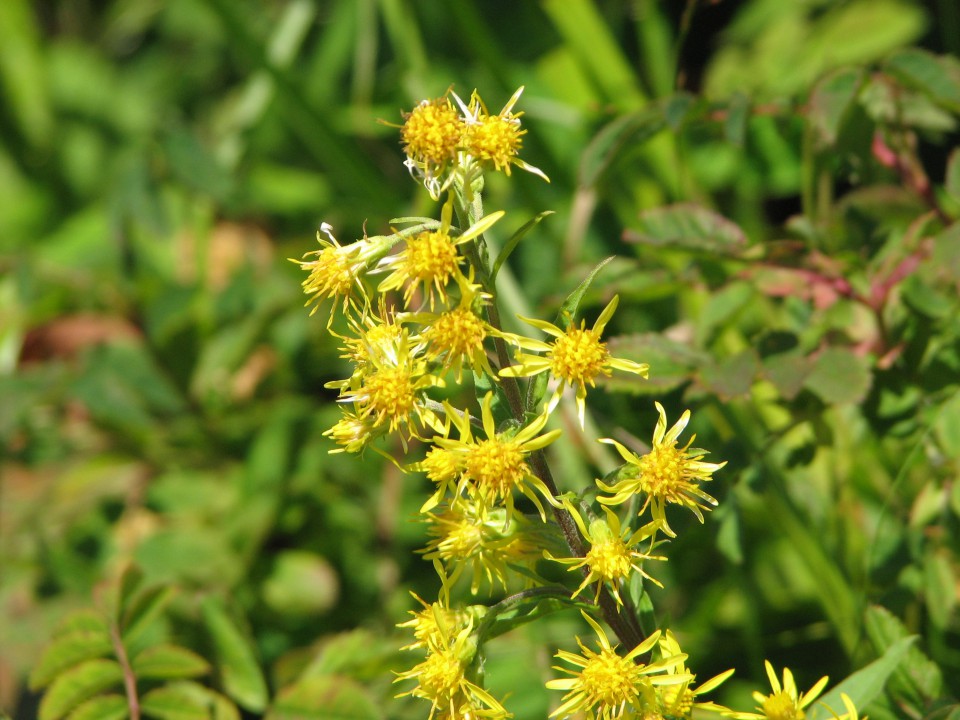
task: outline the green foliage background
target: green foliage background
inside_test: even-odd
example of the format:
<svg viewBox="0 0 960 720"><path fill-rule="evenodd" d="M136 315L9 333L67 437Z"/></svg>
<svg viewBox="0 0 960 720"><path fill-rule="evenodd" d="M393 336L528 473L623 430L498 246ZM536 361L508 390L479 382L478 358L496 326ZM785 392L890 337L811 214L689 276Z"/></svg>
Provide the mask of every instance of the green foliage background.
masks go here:
<svg viewBox="0 0 960 720"><path fill-rule="evenodd" d="M143 677L155 718L187 706L203 717L330 717L423 718L424 706L392 698L391 671L407 666L396 625L412 605L408 590L436 594L434 570L414 554L425 534L412 519L427 487L376 457L331 456L322 432L339 417L325 384L347 372L319 319L304 311L294 259L315 248L314 230L329 221L341 240L389 231L388 218L436 212L404 170L395 124L421 98L478 89L494 110L523 84L524 158L550 175L549 186L523 173L488 181L486 208L507 210L503 238L541 211L556 210L523 241L500 280L512 305L547 318L597 261L615 253L586 300L595 313L615 291L622 297L611 347L651 365L650 383L608 382L594 410L594 435L650 437L659 398L672 418L691 406L698 443L729 464L712 486L722 504L703 527L678 520L655 609L681 636L702 678L736 666L718 701L750 709L749 690L763 685L762 659L791 666L804 688L826 673L838 681L895 645L901 661L867 712L874 718L958 716L960 625L957 612L960 503L960 158L954 150L960 113L960 10L951 0L746 0L742 2L299 0L248 3L223 0L3 0L0 9L0 659L0 716L58 718L116 682L110 670L60 683L58 704L39 695L80 660L103 664L117 636L155 661ZM580 629L572 615L531 626L491 648L488 677L520 719L545 715L550 656ZM554 450L573 488L611 469L609 456L575 439ZM121 709L97 698L81 717L124 717ZM119 575L132 562L143 577Z"/></svg>

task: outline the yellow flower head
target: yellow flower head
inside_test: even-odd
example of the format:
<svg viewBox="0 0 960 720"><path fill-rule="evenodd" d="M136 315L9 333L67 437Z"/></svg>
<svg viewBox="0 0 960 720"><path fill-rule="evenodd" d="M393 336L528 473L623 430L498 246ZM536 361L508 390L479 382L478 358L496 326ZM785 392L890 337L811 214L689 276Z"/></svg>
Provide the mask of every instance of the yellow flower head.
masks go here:
<svg viewBox="0 0 960 720"><path fill-rule="evenodd" d="M549 182L549 178L539 169L521 160L518 156L522 146L522 137L526 132L521 126L520 118L523 112L514 113L513 109L524 89L521 85L497 115L490 115L483 101L475 89L467 106L455 93L451 93L465 115L465 130L461 146L468 157L467 162L474 159L484 165L492 165L496 171L502 171L509 176L512 164L537 175Z"/></svg>
<svg viewBox="0 0 960 720"><path fill-rule="evenodd" d="M407 158L405 164L411 172L422 177L425 185L433 198L438 198L445 184L442 180L442 175L449 165L455 161L465 130L465 123L449 99L445 97L432 100L425 100L404 117L404 122L401 128L401 136Z"/></svg>
<svg viewBox="0 0 960 720"><path fill-rule="evenodd" d="M486 395L481 405L482 426L487 439L474 439L469 413L460 414L447 404L447 417L459 431L460 438L434 437L434 445L460 454L462 470L456 490L457 494L466 494L488 508L503 501L507 509L507 517L514 517L514 490L518 491L535 503L544 521L546 513L535 490L551 503L556 504L548 488L533 472L526 460L527 455L553 442L563 432L558 429L540 435L548 419L547 413L542 414L520 429L497 433L492 411L493 392ZM441 487L427 502L424 507L432 507L441 501L447 487Z"/></svg>
<svg viewBox="0 0 960 720"><path fill-rule="evenodd" d="M600 337L618 305L618 296L614 296L591 329L587 329L583 320L578 328L572 323L565 331L546 321L522 317L523 321L555 338L551 343L506 334L507 339L524 349L534 351L540 354L517 352L516 359L518 364L502 369L499 375L507 377L528 377L547 371L560 382L549 404L550 411L555 407L564 388L568 385L576 387L576 399L581 426L583 426L587 385L594 386L598 377L611 375L613 368L647 377L649 369L647 364L612 357Z"/></svg>
<svg viewBox="0 0 960 720"><path fill-rule="evenodd" d="M689 509L703 522L702 510L708 510L717 505L717 500L699 488L699 482L712 480L712 473L724 466L725 462L719 464L703 462L706 451L690 448L695 436L682 448L677 447L677 439L689 421L690 412L686 411L668 433L665 411L660 403L656 403L659 417L653 436L653 447L643 456L636 455L616 440L605 439L601 441L615 446L626 462L618 475L620 479L611 486L598 480L597 484L604 492L613 493L611 497L599 497L599 502L609 505L620 504L632 498L638 493L643 493L645 498L640 514L650 507L654 519L669 537L675 536L665 517L665 504L677 504Z"/></svg>
<svg viewBox="0 0 960 720"><path fill-rule="evenodd" d="M425 345L424 357L431 362L441 361L444 371L453 370L457 384L461 382L464 364L478 375L494 376L484 345L485 340L491 332L491 327L478 315L478 310L490 296L482 291L480 286L464 280L460 285L461 297L458 306L439 314L422 312L406 314L401 318L401 322L412 322L425 326L418 336Z"/></svg>
<svg viewBox="0 0 960 720"><path fill-rule="evenodd" d="M758 713L733 713L729 716L741 720L804 720L806 716L804 711L821 693L827 684L829 678L824 676L808 691L802 695L799 694L791 671L785 667L783 671L783 683L778 679L773 667L769 661L765 661L765 667L772 691L768 696L756 691L752 694L757 705ZM854 720L856 716L856 712L851 702L847 710L853 710L852 715L842 716ZM845 704L849 701L848 697Z"/></svg>
<svg viewBox="0 0 960 720"><path fill-rule="evenodd" d="M344 312L353 298L354 291L358 289L365 305L367 301L366 290L361 281L361 276L368 266L386 252L386 247L366 240L359 240L349 245L341 246L333 235L331 225L322 222L321 229L316 235L322 249L308 253L303 257L316 256L314 260L303 260L289 259L309 272L307 279L302 282L303 292L310 296L305 305L315 304L310 314L314 314L318 307L317 303L325 299L341 299ZM321 239L320 232L324 233L330 240Z"/></svg>
<svg viewBox="0 0 960 720"><path fill-rule="evenodd" d="M447 592L467 570L471 574L471 594L476 595L484 578L491 588L495 581L506 589L508 574L508 564L534 560L539 557L539 548L533 543L525 540L527 522L521 518L508 518L502 508L489 509L460 498L440 514L428 513L430 525L429 534L433 537L423 551L425 559L433 561L444 587Z"/></svg>
<svg viewBox="0 0 960 720"><path fill-rule="evenodd" d="M440 227L435 231L424 231L406 240L405 248L399 253L385 257L378 265L378 271L391 271L390 275L379 284L379 292L402 289L404 305L409 308L414 295L422 287L430 307L434 307L435 297L439 297L442 302L447 303L446 287L452 281L466 281L460 268L464 261L457 249L457 245L470 241L483 233L504 215L503 211L492 213L482 218L464 232L455 237L451 236L452 199L443 205Z"/></svg>
<svg viewBox="0 0 960 720"><path fill-rule="evenodd" d="M651 523L631 534L630 528L622 528L618 517L609 508L605 508L606 519L595 519L587 526L572 504L565 502L566 506L590 546L583 558L555 558L546 553L547 557L563 564L571 565L570 571L587 568L588 572L582 583L573 594L574 598L592 583L597 583L594 603L599 596L603 583L610 583L612 592L617 602L622 605L619 589L621 583L629 580L631 573L636 572L662 588L661 583L644 571L642 563L646 560L666 560L664 556L656 556L637 550L636 546L643 541L654 536L657 530L655 523Z"/></svg>
<svg viewBox="0 0 960 720"><path fill-rule="evenodd" d="M566 716L581 712L590 720L617 720L643 716L649 711L656 711L655 707L649 707L653 689L659 686L679 684L688 680L691 676L680 674L664 674L668 669L684 661L685 655L667 656L656 662L648 664L637 662L638 657L648 652L656 645L660 635L658 630L626 655L620 656L598 623L583 612L584 617L598 635L599 651L591 650L577 637L581 655L560 650L555 657L573 665L576 669L554 668L573 677L548 681L545 685L550 689L567 691L561 704L550 716Z"/></svg>
<svg viewBox="0 0 960 720"><path fill-rule="evenodd" d="M405 425L411 436L418 436L413 429L412 421L415 417L424 426L436 429L441 427L439 421L429 408L424 392L427 388L442 385L442 380L426 372L426 364L411 353L409 339L404 333L395 346L381 346L377 349L383 352L370 355L370 366L347 380L327 383L327 387L336 387L342 391L338 402L354 404L356 418L370 423L372 428L386 427L391 432Z"/></svg>
<svg viewBox="0 0 960 720"><path fill-rule="evenodd" d="M339 447L330 451L331 454L343 452L356 453L361 451L374 439L382 433L382 429L378 432L374 422L369 416L363 418L353 411L342 410L343 414L340 420L327 430L323 432L323 436L330 437Z"/></svg>
<svg viewBox="0 0 960 720"><path fill-rule="evenodd" d="M429 638L427 645L428 651L426 659L407 672L399 673L395 681L416 680L418 686L397 696L413 696L431 701L430 720L436 716L459 720L471 720L478 717L501 719L511 717L502 704L485 690L467 678L467 672L476 657L477 647L471 622L459 629L450 628L438 614L436 622L438 632Z"/></svg>
<svg viewBox="0 0 960 720"><path fill-rule="evenodd" d="M442 646L445 629L453 628L455 633L471 622L471 615L460 610L451 609L438 602L430 604L425 601L415 593L410 593L422 606L421 610L408 612L413 618L403 623L399 623L397 627L412 629L415 638L414 642L400 649L407 650Z"/></svg>
<svg viewBox="0 0 960 720"><path fill-rule="evenodd" d="M728 714L730 709L712 702L698 701L698 697L715 689L733 674L733 669L728 670L710 679L698 687L693 687L695 676L689 673L683 661L667 670L668 674L686 675L689 679L678 685L667 685L656 689L661 716L684 720L691 718L693 710L697 709ZM678 656L682 655L680 646L672 632L668 630L659 638L659 647L662 657Z"/></svg>

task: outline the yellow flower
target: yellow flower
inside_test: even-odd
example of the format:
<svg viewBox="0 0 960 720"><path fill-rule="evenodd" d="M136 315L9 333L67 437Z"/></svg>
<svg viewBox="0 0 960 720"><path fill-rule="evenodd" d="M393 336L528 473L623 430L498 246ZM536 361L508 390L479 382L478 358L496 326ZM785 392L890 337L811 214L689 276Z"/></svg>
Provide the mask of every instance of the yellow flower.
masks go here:
<svg viewBox="0 0 960 720"><path fill-rule="evenodd" d="M442 178L445 170L456 158L465 130L465 122L447 97L431 100L424 100L409 113L404 116L404 122L401 128L401 136L407 157L405 164L411 173L421 176L426 188L434 199L438 199L449 179L445 183Z"/></svg>
<svg viewBox="0 0 960 720"><path fill-rule="evenodd" d="M538 546L525 538L527 521L518 517L509 518L502 508L488 509L460 498L439 514L428 513L430 541L423 552L425 559L432 560L447 592L468 569L471 577L471 593L476 595L484 578L492 588L494 581L507 588L508 564L534 560L541 555Z"/></svg>
<svg viewBox="0 0 960 720"><path fill-rule="evenodd" d="M587 528L581 516L570 502L565 502L566 507L591 546L583 558L555 558L545 552L548 558L570 566L570 572L586 567L588 572L584 580L573 594L574 598L592 583L597 582L595 604L599 596L603 583L610 583L613 594L618 603L622 605L619 590L620 583L628 581L632 572L637 572L661 588L661 583L644 571L642 563L646 560L666 560L664 556L655 556L634 549L637 544L655 535L657 528L653 522L631 534L629 528L622 528L618 517L609 508L605 508L606 519L594 519Z"/></svg>
<svg viewBox="0 0 960 720"><path fill-rule="evenodd" d="M676 424L667 432L665 411L659 402L655 404L660 415L653 436L653 446L647 454L640 457L615 440L605 438L600 441L615 446L626 462L618 474L618 481L609 486L598 480L597 484L604 492L613 493L612 497L598 497L600 504L615 505L631 499L638 493L645 493L645 501L638 514L650 507L654 519L670 537L676 537L665 517L665 504L678 504L689 509L703 522L702 511L717 506L717 500L699 488L699 482L712 480L711 474L724 466L725 462L719 464L701 462L707 451L690 448L695 436L682 449L677 447L677 438L689 422L690 412L686 410Z"/></svg>
<svg viewBox="0 0 960 720"><path fill-rule="evenodd" d="M579 669L572 670L562 667L553 668L573 677L548 681L545 685L550 689L567 691L560 706L550 716L566 716L581 712L590 720L617 720L644 716L646 712L657 710L650 704L655 701L654 689L658 686L680 684L689 680L690 676L682 674L664 674L668 669L684 661L685 655L667 656L654 663L646 664L637 661L638 657L650 651L657 644L660 634L658 630L624 656L619 655L598 623L583 612L584 617L596 633L599 641L599 652L586 647L578 636L577 641L581 651L580 655L561 650L555 656Z"/></svg>
<svg viewBox="0 0 960 720"><path fill-rule="evenodd" d="M730 713L729 716L738 720L803 720L806 716L804 711L821 693L827 684L829 678L824 676L806 693L799 695L792 673L788 668L784 668L782 686L769 660L764 663L772 691L768 696L754 691L753 697L757 705L758 713L746 713L742 712ZM856 711L847 697L845 704L852 713L848 716L853 720L856 716Z"/></svg>
<svg viewBox="0 0 960 720"><path fill-rule="evenodd" d="M340 420L322 434L329 437L341 447L331 450L330 454L345 452L354 453L360 452L376 437L383 431L377 432L374 421L368 416L363 418L353 411L342 410L343 414Z"/></svg>
<svg viewBox="0 0 960 720"><path fill-rule="evenodd" d="M516 357L518 364L502 369L499 375L507 377L527 377L548 371L559 381L559 385L549 404L550 411L554 408L565 386L576 386L576 399L581 426L583 426L587 385L594 386L597 376L611 376L613 368L647 377L649 369L647 364L612 357L600 337L618 305L618 296L614 296L590 330L586 329L585 321L581 321L580 328L572 324L564 331L549 322L536 319L520 318L556 339L551 343L510 335L504 337L523 348L541 353L537 355L519 352Z"/></svg>
<svg viewBox="0 0 960 720"><path fill-rule="evenodd" d="M730 709L712 702L697 701L697 697L715 689L733 674L733 669L728 670L712 678L696 688L692 687L695 675L690 674L682 662L666 670L670 674L686 675L689 679L678 685L663 686L657 689L660 707L660 715L678 720L686 720L690 718L694 709L728 714ZM679 644L671 631L667 630L659 639L660 654L665 657L682 655Z"/></svg>
<svg viewBox="0 0 960 720"><path fill-rule="evenodd" d="M484 341L491 332L491 327L478 314L478 310L490 295L482 292L480 286L466 281L461 282L461 298L457 307L438 314L422 312L405 314L399 319L403 322L412 322L425 326L418 336L425 344L425 358L429 361L442 360L443 370L453 370L457 384L461 382L464 363L476 374L491 376L495 375L487 357Z"/></svg>
<svg viewBox="0 0 960 720"><path fill-rule="evenodd" d="M488 507L504 500L508 517L514 517L514 504L513 491L518 490L535 504L544 520L546 516L543 506L534 489L552 504L557 503L544 483L533 472L526 460L527 455L553 442L562 432L559 428L540 435L548 419L547 413L542 414L520 429L497 433L492 412L493 392L486 395L481 404L482 426L487 439L474 439L469 413L460 414L447 404L447 417L459 431L459 440L445 437L435 437L433 441L436 446L461 454L461 470L456 494L464 493ZM429 510L442 500L446 486L441 486L420 511Z"/></svg>
<svg viewBox="0 0 960 720"><path fill-rule="evenodd" d="M428 405L424 392L427 388L442 385L442 380L427 372L425 363L412 354L408 337L404 333L395 345L378 346L378 353L371 354L369 366L346 380L327 383L325 386L342 390L338 402L355 404L355 418L370 423L373 429L386 425L391 433L402 425L407 427L410 436L419 437L413 428L412 421L415 417L422 426L437 430L443 426Z"/></svg>
<svg viewBox="0 0 960 720"><path fill-rule="evenodd" d="M442 208L440 227L435 231L424 231L406 240L405 248L399 253L385 257L378 265L378 271L391 271L390 275L379 284L379 292L402 289L404 304L408 309L415 293L422 286L429 304L433 308L436 294L442 302L447 303L446 287L451 280L458 281L465 280L459 267L465 259L458 253L457 245L471 241L486 231L505 214L501 210L480 219L464 232L454 238L450 233L453 207L451 198Z"/></svg>
<svg viewBox="0 0 960 720"><path fill-rule="evenodd" d="M457 630L451 629L439 614L435 616L438 633L427 637L428 654L425 660L407 672L399 673L395 681L416 680L418 686L396 697L411 696L423 698L431 702L430 720L436 716L449 718L453 720L472 720L478 717L499 719L511 717L509 712L488 692L467 678L467 672L476 657L477 647L471 622Z"/></svg>
<svg viewBox="0 0 960 720"><path fill-rule="evenodd" d="M333 235L331 225L322 222L321 229L316 235L322 249L306 253L304 257L315 255L315 260L303 260L289 259L310 272L307 279L302 282L303 292L310 296L305 305L311 305L325 299L342 299L342 307L345 312L350 303L355 290L359 290L365 305L367 299L366 290L361 281L362 274L370 265L387 251L386 245L365 240L359 240L349 245L341 246ZM321 239L320 231L328 237L329 241ZM311 315L315 313L318 306L314 305Z"/></svg>
<svg viewBox="0 0 960 720"><path fill-rule="evenodd" d="M430 604L425 601L415 593L410 593L421 604L422 609L418 611L408 611L413 618L403 623L398 623L397 627L412 629L415 638L414 642L401 648L403 650L432 647L442 645L444 634L444 628L453 628L455 633L469 624L471 616L462 611L449 608L438 602Z"/></svg>
<svg viewBox="0 0 960 720"><path fill-rule="evenodd" d="M520 117L523 113L514 113L513 109L524 89L521 85L497 115L490 115L483 101L475 89L472 94L469 105L465 105L455 93L451 93L459 105L465 116L465 131L461 146L468 157L466 161L475 160L484 165L493 165L494 169L510 175L512 165L537 175L549 182L549 178L539 169L525 162L518 157L522 144L522 137L526 132L521 126Z"/></svg>

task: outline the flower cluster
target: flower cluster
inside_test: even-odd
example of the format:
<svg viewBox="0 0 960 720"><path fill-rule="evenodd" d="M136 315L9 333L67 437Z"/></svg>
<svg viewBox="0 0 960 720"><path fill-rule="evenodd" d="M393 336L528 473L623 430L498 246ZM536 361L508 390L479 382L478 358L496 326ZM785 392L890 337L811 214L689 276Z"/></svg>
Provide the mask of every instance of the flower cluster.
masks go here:
<svg viewBox="0 0 960 720"><path fill-rule="evenodd" d="M800 696L787 669L782 686L769 669L773 694L756 695L759 713L737 713L703 697L729 677L732 669L698 685L673 632L657 630L643 635L635 603L650 585L662 587L653 567L668 560L659 548L677 535L666 518L671 504L690 510L701 523L718 501L702 488L725 463L705 462L706 452L679 440L691 417L687 410L669 430L664 406L654 404L659 417L648 450L606 438L625 462L581 496L556 484L545 451L563 435L553 416L568 389L584 428L589 394L616 370L645 380L651 370L645 362L612 356L603 338L620 302L613 295L591 326L578 315L582 289L567 299L556 322L520 317L547 339L503 331L494 277L503 258L489 266L489 234L502 226L503 211L484 214L480 197L485 171L510 173L513 166L546 177L519 157L524 133L516 105L522 88L493 116L475 91L467 103L451 90L439 98L420 102L398 125L407 166L440 204L438 218L398 218L391 233L340 244L328 224L321 225L320 248L297 262L309 274L302 286L314 313L321 302L331 301L327 331L338 340L350 374L326 385L337 392L342 418L325 432L341 453L379 452L430 488L419 512L429 539L420 553L434 565L441 584L437 602L425 602L403 626L415 635L407 650L424 653L423 660L395 678L415 685L402 694L431 702L430 719L509 718L507 707L482 686L483 644L508 628L562 607L593 607L582 615L597 637L594 645L576 639L581 653L558 651L563 678L547 681L547 687L565 693L551 716L656 720L690 718L695 711L749 720L800 720L827 680ZM552 564L575 573L563 586L547 579L542 566ZM482 593L507 595L491 606L457 604L458 597L468 593L472 603ZM601 616L620 638L612 643L599 621ZM857 720L852 703L845 697L846 720Z"/></svg>

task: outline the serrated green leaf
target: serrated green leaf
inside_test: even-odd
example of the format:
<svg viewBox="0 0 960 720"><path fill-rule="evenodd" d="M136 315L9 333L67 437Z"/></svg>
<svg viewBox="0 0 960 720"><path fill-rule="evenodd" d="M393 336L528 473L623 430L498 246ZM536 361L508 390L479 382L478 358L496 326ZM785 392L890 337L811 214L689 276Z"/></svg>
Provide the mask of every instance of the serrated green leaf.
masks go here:
<svg viewBox="0 0 960 720"><path fill-rule="evenodd" d="M130 717L129 707L126 697L114 693L93 698L83 703L67 716L66 720L125 720Z"/></svg>
<svg viewBox="0 0 960 720"><path fill-rule="evenodd" d="M658 247L668 247L701 251L720 256L738 256L747 245L746 235L736 223L702 206L692 203L679 203L656 208L641 213L638 226L624 232L625 241Z"/></svg>
<svg viewBox="0 0 960 720"><path fill-rule="evenodd" d="M850 350L843 348L827 348L816 358L810 373L807 377L804 386L810 390L828 404L833 405L858 403L864 399L871 385L872 377L866 360L856 355Z"/></svg>
<svg viewBox="0 0 960 720"><path fill-rule="evenodd" d="M29 685L32 690L38 690L49 684L59 674L83 661L103 657L111 653L112 644L108 634L104 631L78 630L65 635L59 635L44 651L42 656L31 672Z"/></svg>
<svg viewBox="0 0 960 720"><path fill-rule="evenodd" d="M137 678L160 679L190 678L205 674L210 668L206 660L194 652L185 648L173 645L165 644L145 649L132 659L131 666Z"/></svg>
<svg viewBox="0 0 960 720"><path fill-rule="evenodd" d="M163 611L166 606L173 597L175 590L172 586L155 586L147 589L137 595L123 613L123 618L121 626L121 634L125 645L133 645Z"/></svg>
<svg viewBox="0 0 960 720"><path fill-rule="evenodd" d="M252 645L230 617L221 601L213 596L206 596L201 603L202 614L215 648L218 664L218 668L226 694L244 708L253 712L262 712L267 706L268 698L267 686Z"/></svg>
<svg viewBox="0 0 960 720"><path fill-rule="evenodd" d="M938 104L954 112L960 112L960 68L956 63L919 48L907 48L892 55L884 64L886 70L900 79L908 86L921 91Z"/></svg>
<svg viewBox="0 0 960 720"><path fill-rule="evenodd" d="M185 686L181 684L176 684L156 688L146 693L141 699L141 710L145 716L161 720L210 720L209 706L202 696L198 697L197 692L192 692Z"/></svg>
<svg viewBox="0 0 960 720"><path fill-rule="evenodd" d="M497 257L491 269L489 282L492 286L495 283L498 272L522 239L538 224L545 218L555 213L551 209L538 214L518 229L504 245Z"/></svg>
<svg viewBox="0 0 960 720"><path fill-rule="evenodd" d="M666 127L666 121L660 106L652 105L640 111L621 116L600 130L582 153L579 174L580 184L588 187L596 184L628 146L636 146L651 138Z"/></svg>
<svg viewBox="0 0 960 720"><path fill-rule="evenodd" d="M821 144L827 146L833 145L836 141L844 121L853 105L864 79L864 71L860 68L843 68L829 74L818 82L811 93L809 101L808 121L816 133Z"/></svg>
<svg viewBox="0 0 960 720"><path fill-rule="evenodd" d="M265 716L265 720L381 720L384 716L366 690L348 677L333 675L320 675L303 680L280 692L275 702Z"/></svg>
<svg viewBox="0 0 960 720"><path fill-rule="evenodd" d="M44 695L39 708L39 720L58 720L87 700L109 688L120 685L123 680L123 671L117 661L104 659L92 659L84 662L59 675Z"/></svg>
<svg viewBox="0 0 960 720"><path fill-rule="evenodd" d="M859 710L863 708L882 693L887 681L907 655L917 637L909 636L898 640L886 650L880 658L850 676L823 696L818 701L808 712L810 720L826 720L831 717L827 708L831 708L839 714L843 708L841 693L848 695Z"/></svg>

